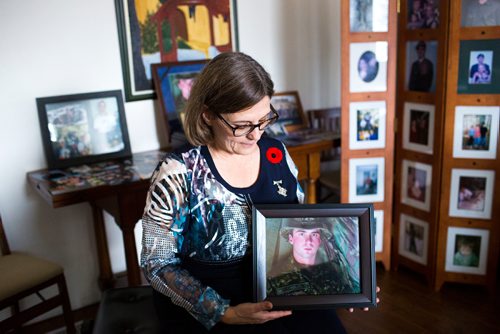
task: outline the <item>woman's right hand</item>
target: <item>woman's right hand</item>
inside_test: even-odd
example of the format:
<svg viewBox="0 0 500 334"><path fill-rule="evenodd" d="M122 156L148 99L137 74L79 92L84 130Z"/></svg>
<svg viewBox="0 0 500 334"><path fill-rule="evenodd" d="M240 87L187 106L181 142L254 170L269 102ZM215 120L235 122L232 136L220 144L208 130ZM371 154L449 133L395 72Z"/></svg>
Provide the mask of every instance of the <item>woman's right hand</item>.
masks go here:
<svg viewBox="0 0 500 334"><path fill-rule="evenodd" d="M271 320L290 315L293 313L289 310L283 311L271 311L273 306L271 302L267 301L263 302L255 303L244 303L234 306L229 307L221 319L222 322L228 324L261 324Z"/></svg>

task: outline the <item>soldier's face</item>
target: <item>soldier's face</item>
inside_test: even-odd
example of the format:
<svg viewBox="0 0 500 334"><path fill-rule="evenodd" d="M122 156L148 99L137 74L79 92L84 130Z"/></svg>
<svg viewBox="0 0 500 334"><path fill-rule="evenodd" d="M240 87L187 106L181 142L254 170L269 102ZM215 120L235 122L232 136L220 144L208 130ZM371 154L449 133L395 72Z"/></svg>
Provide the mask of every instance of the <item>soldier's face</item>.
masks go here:
<svg viewBox="0 0 500 334"><path fill-rule="evenodd" d="M295 260L299 263L307 265L313 265L315 261L316 254L321 244L321 234L320 230L316 228L317 229L293 229L292 233L289 236L289 241L293 248L293 253Z"/></svg>

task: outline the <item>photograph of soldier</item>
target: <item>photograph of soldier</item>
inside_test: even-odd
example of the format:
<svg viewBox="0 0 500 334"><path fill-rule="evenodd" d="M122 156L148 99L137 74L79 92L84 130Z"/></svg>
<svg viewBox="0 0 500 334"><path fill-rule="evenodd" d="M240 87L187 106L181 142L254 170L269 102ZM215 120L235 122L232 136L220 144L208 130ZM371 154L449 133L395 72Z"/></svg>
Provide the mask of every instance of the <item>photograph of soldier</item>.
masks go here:
<svg viewBox="0 0 500 334"><path fill-rule="evenodd" d="M267 296L327 295L355 293L360 293L358 218L344 217L326 218L285 218L281 219L279 231L275 236L274 246L272 240L268 244L275 253L268 255L267 290Z"/></svg>
<svg viewBox="0 0 500 334"><path fill-rule="evenodd" d="M435 92L435 84L434 79L435 73L434 64L436 63L437 53L437 41L422 41L407 42L407 86L409 91L430 92Z"/></svg>

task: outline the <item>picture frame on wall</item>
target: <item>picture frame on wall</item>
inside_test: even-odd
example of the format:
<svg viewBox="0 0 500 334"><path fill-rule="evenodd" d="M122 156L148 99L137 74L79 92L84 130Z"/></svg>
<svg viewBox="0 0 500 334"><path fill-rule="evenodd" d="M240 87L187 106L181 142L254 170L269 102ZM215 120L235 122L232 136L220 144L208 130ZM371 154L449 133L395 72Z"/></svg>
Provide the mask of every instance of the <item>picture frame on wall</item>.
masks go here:
<svg viewBox="0 0 500 334"><path fill-rule="evenodd" d="M373 244L373 206L369 204L324 204L255 204L252 210L252 233L254 280L254 302L266 300L271 301L275 309L311 309L339 307L376 307L375 258ZM305 236L311 240L312 255L304 256L295 250Z"/></svg>
<svg viewBox="0 0 500 334"><path fill-rule="evenodd" d="M164 62L178 62L210 59L223 52L238 50L238 42L236 0L208 0L209 5L201 1L194 3L187 1L167 1L153 0L144 2L139 0L115 0L115 6L125 91L125 98L126 102L154 98L153 79L150 69L152 64Z"/></svg>
<svg viewBox="0 0 500 334"><path fill-rule="evenodd" d="M403 159L402 164L401 196L401 202L405 204L425 211L430 212L430 201L432 194L431 188L432 186L432 167L431 165Z"/></svg>
<svg viewBox="0 0 500 334"><path fill-rule="evenodd" d="M449 216L454 217L458 217L484 219L491 219L492 204L494 195L493 191L495 171L491 170L465 169L452 169L449 211Z"/></svg>
<svg viewBox="0 0 500 334"><path fill-rule="evenodd" d="M456 106L455 111L455 118L453 142L453 158L478 159L496 159L497 153L497 147L499 127L499 121L500 107L496 106Z"/></svg>
<svg viewBox="0 0 500 334"><path fill-rule="evenodd" d="M131 157L131 150L124 108L123 98L121 90L106 91L36 98L43 146L49 170L87 164L112 159L119 159Z"/></svg>
<svg viewBox="0 0 500 334"><path fill-rule="evenodd" d="M427 104L404 102L403 127L403 140L402 147L405 149L428 154L433 154L435 121L435 105Z"/></svg>
<svg viewBox="0 0 500 334"><path fill-rule="evenodd" d="M427 265L429 237L429 223L406 214L401 214L399 224L399 235L398 254L423 265Z"/></svg>
<svg viewBox="0 0 500 334"><path fill-rule="evenodd" d="M151 70L153 74L154 86L158 99L159 107L169 133L169 141L173 147L178 146L187 141L185 139L183 126L184 120L184 112L190 92L196 78L208 62L208 60L201 60L197 61L177 62L169 62L153 64Z"/></svg>
<svg viewBox="0 0 500 334"><path fill-rule="evenodd" d="M413 0L407 0L407 29L411 30L422 29L434 29L438 28L440 23L439 18L440 18L439 5L440 1L438 0L431 1Z"/></svg>
<svg viewBox="0 0 500 334"><path fill-rule="evenodd" d="M464 40L460 41L457 92L460 94L500 94L500 39L484 39L482 40Z"/></svg>
<svg viewBox="0 0 500 334"><path fill-rule="evenodd" d="M298 91L288 91L284 92L276 92L271 98L271 104L277 112L279 117L278 121L274 123L285 127L286 132L291 132L309 127L308 118L304 112Z"/></svg>
<svg viewBox="0 0 500 334"><path fill-rule="evenodd" d="M349 12L350 14L350 32L388 32L388 19L389 5L388 0L350 0Z"/></svg>
<svg viewBox="0 0 500 334"><path fill-rule="evenodd" d="M445 266L445 271L469 274L486 275L489 241L489 231L485 229L457 227L449 226L447 233L446 255Z"/></svg>
<svg viewBox="0 0 500 334"><path fill-rule="evenodd" d="M349 160L349 203L364 203L381 202L384 200L385 178L385 160L382 156L375 158L358 158Z"/></svg>
<svg viewBox="0 0 500 334"><path fill-rule="evenodd" d="M378 253L383 252L384 246L383 247L384 235L384 211L382 210L374 210L375 236L375 252Z"/></svg>
<svg viewBox="0 0 500 334"><path fill-rule="evenodd" d="M434 40L419 40L417 41L408 41L406 49L406 65L405 86L408 91L412 91L426 93L434 93L436 89L436 71L438 42Z"/></svg>
<svg viewBox="0 0 500 334"><path fill-rule="evenodd" d="M385 147L386 130L386 101L371 101L369 102L350 102L349 124L350 122L349 147L351 149L360 149L383 148Z"/></svg>
<svg viewBox="0 0 500 334"><path fill-rule="evenodd" d="M379 92L387 90L387 72L388 50L388 43L385 41L376 41L378 42L358 43L350 43L349 72L350 92Z"/></svg>
<svg viewBox="0 0 500 334"><path fill-rule="evenodd" d="M497 1L461 0L461 27L477 27L500 26L500 17L498 14L500 11L500 3Z"/></svg>

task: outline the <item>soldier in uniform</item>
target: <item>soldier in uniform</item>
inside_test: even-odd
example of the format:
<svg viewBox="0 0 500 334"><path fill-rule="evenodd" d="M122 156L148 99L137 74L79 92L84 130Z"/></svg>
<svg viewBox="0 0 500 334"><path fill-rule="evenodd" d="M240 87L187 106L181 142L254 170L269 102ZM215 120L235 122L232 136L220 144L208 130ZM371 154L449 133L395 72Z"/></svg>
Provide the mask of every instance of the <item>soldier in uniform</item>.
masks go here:
<svg viewBox="0 0 500 334"><path fill-rule="evenodd" d="M335 239L332 233L327 227L328 225L316 218L311 221L303 218L290 218L285 221L280 231L280 236L293 247L290 255L279 261L273 266L268 274L267 285L267 296L315 295L325 295L351 293L360 293L359 278L351 277L348 262L339 247L334 247Z"/></svg>

